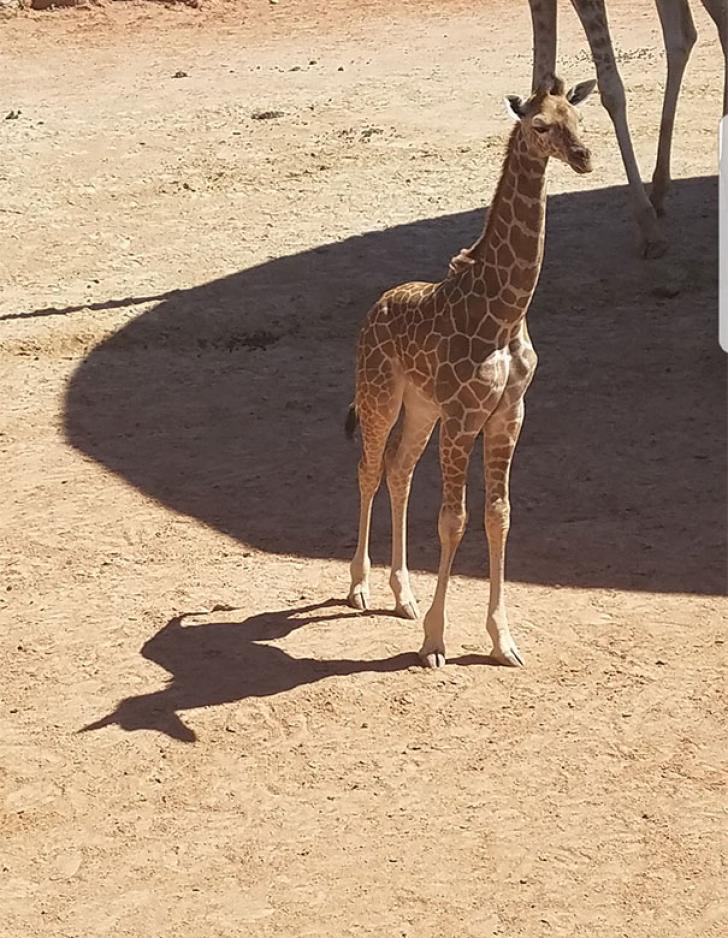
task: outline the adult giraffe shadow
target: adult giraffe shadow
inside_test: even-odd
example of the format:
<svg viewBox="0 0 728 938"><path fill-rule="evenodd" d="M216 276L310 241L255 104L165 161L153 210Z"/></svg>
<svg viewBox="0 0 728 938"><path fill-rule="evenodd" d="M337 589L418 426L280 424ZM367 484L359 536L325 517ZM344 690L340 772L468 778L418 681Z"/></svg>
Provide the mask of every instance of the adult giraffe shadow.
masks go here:
<svg viewBox="0 0 728 938"><path fill-rule="evenodd" d="M271 696L336 675L349 675L366 672L393 672L417 665L417 654L401 654L378 660L296 658L266 643L283 638L295 629L317 622L358 617L358 613L341 611L341 604L333 600L324 603L254 615L243 621L184 624L183 620L202 614L191 613L174 617L141 648L141 656L167 670L171 676L167 685L160 691L123 699L112 713L84 727L84 732L116 724L126 731L153 730L184 742L194 742L197 736L181 719L178 712L238 701L246 698ZM326 614L325 610L339 606L339 611Z"/></svg>
<svg viewBox="0 0 728 938"><path fill-rule="evenodd" d="M509 552L509 578L531 583L717 594L725 591L726 411L725 359L717 344L717 179L708 177L676 181L668 209L674 234L672 255L649 265L634 257L624 187L556 195L549 202L546 260L528 321L541 361L527 401L527 416L513 471L513 524ZM453 252L472 241L482 226L481 210L411 223L288 256L168 297L92 350L69 382L64 426L69 443L172 510L189 514L245 543L267 552L349 560L355 534L357 449L343 440L342 420L352 392L354 342L364 312L384 287L409 279L440 279ZM415 478L410 525L412 569L436 570L439 479L431 448ZM482 525L471 522L455 570L482 577L485 565ZM386 502L379 499L374 529L374 561L387 560ZM479 520L483 502L481 481L470 486L471 517Z"/></svg>

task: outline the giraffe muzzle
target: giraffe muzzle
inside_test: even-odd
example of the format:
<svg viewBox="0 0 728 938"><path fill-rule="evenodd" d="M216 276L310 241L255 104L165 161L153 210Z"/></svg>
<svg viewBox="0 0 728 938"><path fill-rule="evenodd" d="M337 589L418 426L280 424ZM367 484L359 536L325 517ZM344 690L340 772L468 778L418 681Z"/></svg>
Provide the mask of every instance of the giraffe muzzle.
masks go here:
<svg viewBox="0 0 728 938"><path fill-rule="evenodd" d="M592 172L591 153L587 148L581 147L575 147L569 151L569 157L568 162L572 169L581 175Z"/></svg>

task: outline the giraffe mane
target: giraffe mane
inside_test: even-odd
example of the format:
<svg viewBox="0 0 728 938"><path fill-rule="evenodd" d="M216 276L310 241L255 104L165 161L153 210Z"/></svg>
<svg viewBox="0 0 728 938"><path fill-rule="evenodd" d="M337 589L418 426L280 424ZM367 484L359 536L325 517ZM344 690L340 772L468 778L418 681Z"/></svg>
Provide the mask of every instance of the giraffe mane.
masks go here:
<svg viewBox="0 0 728 938"><path fill-rule="evenodd" d="M509 136L504 153L500 175L496 189L488 209L484 227L478 240L471 250L475 257L485 245L489 236L491 228L491 220L494 216L494 210L499 203L502 197L502 190L505 183L505 171L513 149L515 142L520 130L520 124L516 123Z"/></svg>

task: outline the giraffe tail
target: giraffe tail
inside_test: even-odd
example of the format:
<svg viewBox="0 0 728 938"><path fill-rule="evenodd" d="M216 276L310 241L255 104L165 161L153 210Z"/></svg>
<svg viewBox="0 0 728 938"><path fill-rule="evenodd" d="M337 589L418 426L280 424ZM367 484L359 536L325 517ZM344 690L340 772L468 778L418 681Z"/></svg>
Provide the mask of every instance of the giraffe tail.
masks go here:
<svg viewBox="0 0 728 938"><path fill-rule="evenodd" d="M345 433L348 439L352 439L357 426L359 422L355 404L353 402L349 407L345 423Z"/></svg>

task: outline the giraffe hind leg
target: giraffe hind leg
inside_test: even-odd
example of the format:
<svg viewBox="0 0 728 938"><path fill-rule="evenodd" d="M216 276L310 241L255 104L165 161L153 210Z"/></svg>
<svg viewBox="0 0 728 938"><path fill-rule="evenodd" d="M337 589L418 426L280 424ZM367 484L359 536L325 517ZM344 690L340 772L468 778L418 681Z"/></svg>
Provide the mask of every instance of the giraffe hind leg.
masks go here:
<svg viewBox="0 0 728 938"><path fill-rule="evenodd" d="M361 456L358 468L360 503L358 538L356 550L350 566L350 586L348 601L356 609L365 610L370 607L369 577L371 567L369 548L372 509L374 498L380 486L384 469L384 453L388 438L400 412L402 401L402 383L390 367L384 379L381 372L377 373L375 382L368 379L366 374L360 375L357 390L356 412L358 416L361 436Z"/></svg>
<svg viewBox="0 0 728 938"><path fill-rule="evenodd" d="M722 113L725 117L728 113L728 4L727 0L702 0L703 6L713 20L718 30L720 42L722 48L724 61L724 81L723 104Z"/></svg>
<svg viewBox="0 0 728 938"><path fill-rule="evenodd" d="M625 90L617 65L606 16L604 0L571 0L573 5L583 25L596 67L600 96L613 124L629 184L633 211L641 234L641 251L644 257L655 258L662 256L667 248L667 242L661 230L654 207L650 201L642 181L630 134L627 118Z"/></svg>
<svg viewBox="0 0 728 938"><path fill-rule="evenodd" d="M675 115L682 80L686 65L697 36L687 0L657 0L657 6L662 28L667 60L667 80L665 88L659 136L658 153L652 180L650 199L658 215L662 215L664 211L664 200L670 184L670 164Z"/></svg>
<svg viewBox="0 0 728 938"><path fill-rule="evenodd" d="M411 391L404 396L404 415L398 432L391 437L385 453L386 477L390 499L392 523L392 553L390 585L395 597L396 613L405 618L414 619L418 617L417 605L411 588L407 560L407 509L414 470L429 440L438 417L437 408Z"/></svg>

